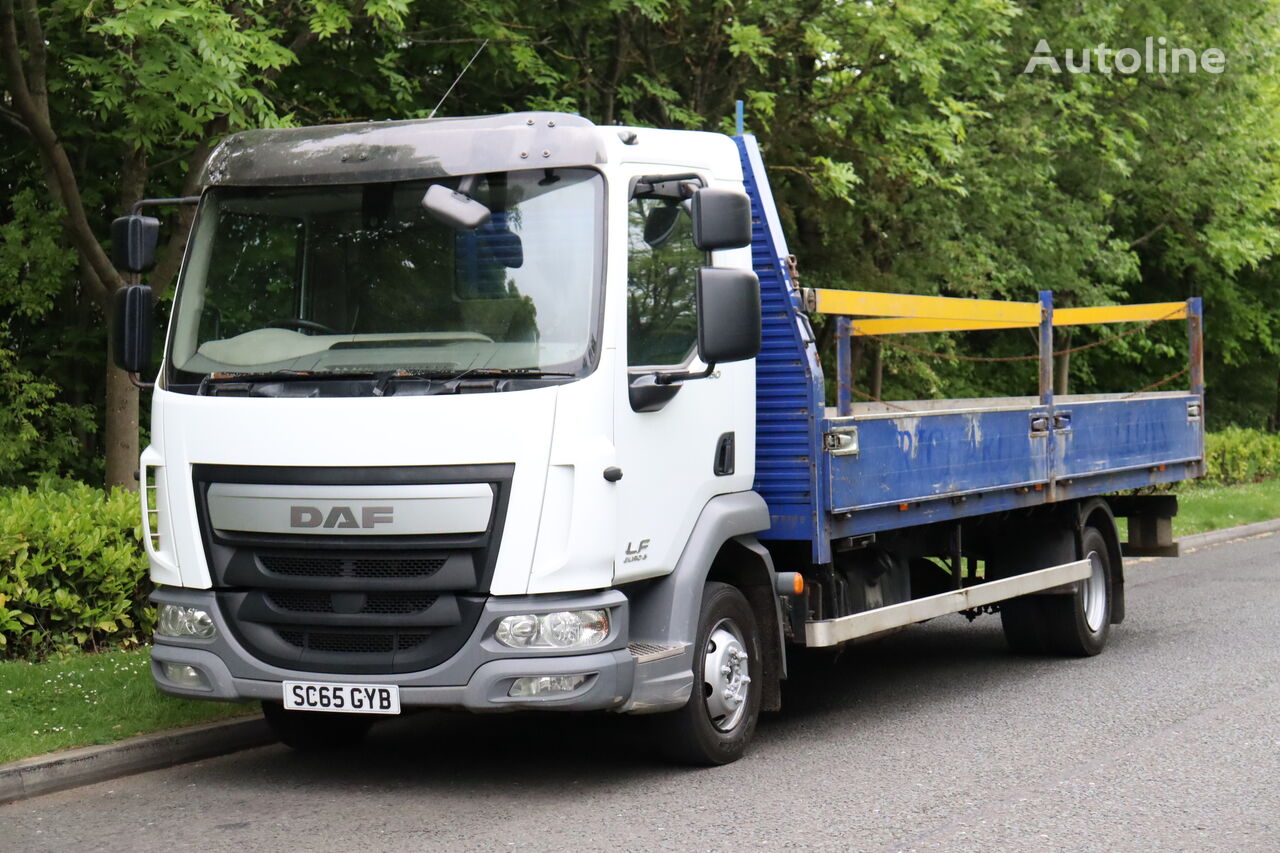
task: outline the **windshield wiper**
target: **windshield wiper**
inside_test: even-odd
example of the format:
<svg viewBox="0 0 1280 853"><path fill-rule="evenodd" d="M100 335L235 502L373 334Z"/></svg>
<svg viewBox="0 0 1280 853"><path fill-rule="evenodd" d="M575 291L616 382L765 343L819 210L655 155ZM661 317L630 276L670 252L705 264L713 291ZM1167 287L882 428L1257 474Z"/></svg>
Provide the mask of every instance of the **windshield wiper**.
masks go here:
<svg viewBox="0 0 1280 853"><path fill-rule="evenodd" d="M206 395L210 386L231 383L240 383L249 384L265 382L289 382L313 380L342 379L367 379L379 375L372 371L309 371L288 369L266 372L238 372L216 371L201 378L196 395Z"/></svg>
<svg viewBox="0 0 1280 853"><path fill-rule="evenodd" d="M569 372L545 371L535 368L482 368L466 371L457 378L467 377L528 378L561 377L573 378L577 374Z"/></svg>
<svg viewBox="0 0 1280 853"><path fill-rule="evenodd" d="M324 382L338 380L371 381L370 389L373 396L385 396L392 391L392 383L415 380L442 383L448 391L475 390L467 384L472 379L478 384L494 386L495 390L500 379L575 378L575 373L556 371L545 371L535 368L486 368L449 370L401 368L387 371L362 370L342 371L325 370L317 371L285 369L267 372L238 372L218 371L201 378L196 395L212 395L214 386L245 386L247 392L253 395L252 387L313 381Z"/></svg>

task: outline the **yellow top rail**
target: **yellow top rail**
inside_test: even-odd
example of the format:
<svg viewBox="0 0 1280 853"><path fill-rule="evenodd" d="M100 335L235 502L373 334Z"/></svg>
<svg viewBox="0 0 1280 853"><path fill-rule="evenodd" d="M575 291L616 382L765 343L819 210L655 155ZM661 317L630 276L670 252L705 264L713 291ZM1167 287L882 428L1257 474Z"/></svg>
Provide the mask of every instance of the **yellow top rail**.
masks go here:
<svg viewBox="0 0 1280 853"><path fill-rule="evenodd" d="M806 308L812 312L859 317L852 321L852 335L883 335L922 332L955 331L1037 327L1041 320L1041 305L1037 302L1021 302L810 288L803 291ZM1143 304L1054 309L1053 326L1064 326L1187 319L1189 306L1184 301Z"/></svg>

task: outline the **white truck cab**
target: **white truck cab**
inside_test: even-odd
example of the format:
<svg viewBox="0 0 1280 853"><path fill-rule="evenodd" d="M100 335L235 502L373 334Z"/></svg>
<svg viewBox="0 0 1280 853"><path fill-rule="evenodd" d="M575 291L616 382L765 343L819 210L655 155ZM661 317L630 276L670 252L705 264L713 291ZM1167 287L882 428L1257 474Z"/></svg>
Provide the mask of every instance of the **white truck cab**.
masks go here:
<svg viewBox="0 0 1280 853"><path fill-rule="evenodd" d="M152 665L160 689L191 698L261 700L282 737L301 746L364 732L367 717L335 712L393 712L413 705L482 709L549 708L652 712L684 708L692 692L703 589L715 557L731 544L750 557L778 638L771 563L750 534L770 525L764 502L752 492L759 295L750 255L750 213L737 146L724 135L596 126L578 116L521 112L513 115L244 132L227 138L208 159L153 402L152 443L142 455L154 600L162 608ZM730 639L716 656L716 696L694 743L694 760L729 761L746 744L760 701L760 634L742 592L715 586L730 605L717 630ZM684 560L687 579L663 589Z"/></svg>

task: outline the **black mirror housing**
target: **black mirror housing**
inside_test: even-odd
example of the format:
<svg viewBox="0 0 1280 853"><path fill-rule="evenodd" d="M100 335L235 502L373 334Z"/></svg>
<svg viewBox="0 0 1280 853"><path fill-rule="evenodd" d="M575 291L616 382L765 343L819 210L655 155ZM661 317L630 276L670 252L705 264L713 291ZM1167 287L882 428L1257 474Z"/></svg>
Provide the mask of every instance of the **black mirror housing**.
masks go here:
<svg viewBox="0 0 1280 853"><path fill-rule="evenodd" d="M736 269L714 268L700 268L697 281L698 351L700 359L707 364L733 362L752 358L759 354L761 343L761 310L759 281L755 273Z"/></svg>
<svg viewBox="0 0 1280 853"><path fill-rule="evenodd" d="M141 373L149 369L151 360L153 307L151 288L142 284L125 287L116 292L113 298L112 355L116 365L120 368L131 373Z"/></svg>
<svg viewBox="0 0 1280 853"><path fill-rule="evenodd" d="M112 252L113 264L121 271L132 273L139 273L147 271L154 265L159 234L159 219L152 217L133 214L113 220L111 226Z"/></svg>
<svg viewBox="0 0 1280 853"><path fill-rule="evenodd" d="M745 193L733 190L705 187L697 190L692 197L693 242L700 251L739 248L750 245L752 238L752 221L750 199Z"/></svg>

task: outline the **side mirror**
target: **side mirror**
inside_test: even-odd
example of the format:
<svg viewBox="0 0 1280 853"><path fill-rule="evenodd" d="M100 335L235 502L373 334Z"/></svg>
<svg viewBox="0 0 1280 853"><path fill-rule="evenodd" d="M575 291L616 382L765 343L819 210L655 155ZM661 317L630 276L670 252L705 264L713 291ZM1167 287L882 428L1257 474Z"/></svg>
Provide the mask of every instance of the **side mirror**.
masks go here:
<svg viewBox="0 0 1280 853"><path fill-rule="evenodd" d="M152 217L133 214L113 220L111 226L112 252L113 264L120 270L131 273L140 273L149 269L154 265L159 233L159 219Z"/></svg>
<svg viewBox="0 0 1280 853"><path fill-rule="evenodd" d="M696 191L692 197L693 239L695 246L702 251L737 248L750 245L752 238L752 222L750 200L745 193L732 190L704 187Z"/></svg>
<svg viewBox="0 0 1280 853"><path fill-rule="evenodd" d="M152 342L152 296L150 287L143 285L134 285L123 288L115 293L113 300L112 353L115 364L120 368L131 373L142 373L150 367Z"/></svg>
<svg viewBox="0 0 1280 853"><path fill-rule="evenodd" d="M758 355L761 347L761 309L759 280L753 272L720 268L701 268L698 273L696 296L698 324L698 353L701 360L707 364L731 362L749 359Z"/></svg>

